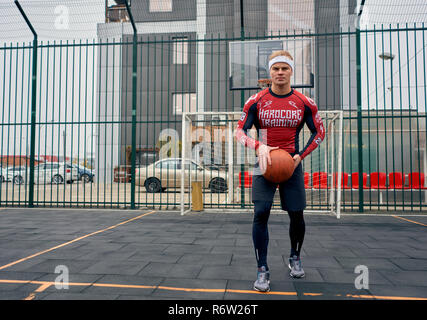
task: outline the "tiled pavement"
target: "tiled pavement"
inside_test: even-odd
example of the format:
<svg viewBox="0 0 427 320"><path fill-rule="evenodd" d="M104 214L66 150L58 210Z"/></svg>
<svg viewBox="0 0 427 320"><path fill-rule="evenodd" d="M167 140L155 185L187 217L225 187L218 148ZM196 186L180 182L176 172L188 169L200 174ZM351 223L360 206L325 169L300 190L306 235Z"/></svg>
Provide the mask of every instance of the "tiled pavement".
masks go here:
<svg viewBox="0 0 427 320"><path fill-rule="evenodd" d="M290 279L286 260L290 249L288 232L289 220L286 214L271 214L269 224L270 241L268 260L271 272L271 294L258 294L251 288L257 274L251 236L252 213L191 213L183 217L177 212L153 212L149 210L102 210L1 208L0 213L0 299L84 299L219 299L324 299L427 298L427 216L405 216L410 222L389 215L377 216L343 215L338 221L334 216L305 214L306 235L301 259L307 276L303 279ZM355 268L358 264L368 267L368 288L358 290L355 286L356 277ZM55 267L63 265L69 269L69 289L56 289L54 282L64 273L55 273Z"/></svg>

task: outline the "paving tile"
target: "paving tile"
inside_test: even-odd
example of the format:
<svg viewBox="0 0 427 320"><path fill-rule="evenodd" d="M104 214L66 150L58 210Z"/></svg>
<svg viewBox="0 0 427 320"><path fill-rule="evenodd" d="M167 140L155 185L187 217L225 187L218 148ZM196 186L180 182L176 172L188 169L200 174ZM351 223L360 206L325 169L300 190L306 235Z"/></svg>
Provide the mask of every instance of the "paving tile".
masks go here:
<svg viewBox="0 0 427 320"><path fill-rule="evenodd" d="M302 249L305 254L306 255L302 255L302 257L308 256L315 257L332 256L349 257L356 257L359 256L355 254L351 249L347 249L342 247L336 248L328 248L330 249L324 248L312 247L304 245L303 245Z"/></svg>
<svg viewBox="0 0 427 320"><path fill-rule="evenodd" d="M382 270L377 271L392 284L399 286L401 285L406 286L418 286L427 287L427 271L402 271Z"/></svg>
<svg viewBox="0 0 427 320"><path fill-rule="evenodd" d="M84 293L87 294L93 294L97 295L102 294L111 294L130 295L147 296L152 294L156 286L160 284L163 278L155 277L127 276L121 275L105 275L97 280L94 285L85 288Z"/></svg>
<svg viewBox="0 0 427 320"><path fill-rule="evenodd" d="M366 295L370 295L369 291L365 289L356 289L354 285L345 284L339 283L325 283L303 282L294 283L295 289L298 293L298 299L303 300L359 300L361 299L354 296Z"/></svg>
<svg viewBox="0 0 427 320"><path fill-rule="evenodd" d="M204 266L201 270L198 276L199 279L213 279L236 280L252 280L254 277L254 271L256 277L256 268L250 268L246 267L242 268L241 266Z"/></svg>
<svg viewBox="0 0 427 320"><path fill-rule="evenodd" d="M51 273L55 273L56 268L59 266L64 266L68 268L69 274L74 274L78 273L92 265L97 261L81 260L59 259L40 259L35 260L30 260L27 262L39 262L35 264L25 265L25 263L15 265L11 267L11 270L17 269L17 271L25 271L38 272ZM24 265L26 267L21 269Z"/></svg>
<svg viewBox="0 0 427 320"><path fill-rule="evenodd" d="M92 260L96 261L117 260L128 260L129 258L137 253L137 251L131 250L124 251L124 250L117 250L111 251L112 250L107 250L105 251L93 251L89 253L82 255L78 257L78 260Z"/></svg>
<svg viewBox="0 0 427 320"><path fill-rule="evenodd" d="M330 283L343 283L350 284L354 285L356 279L361 273L354 273L354 268L350 269L346 269L319 268L317 269L325 282ZM368 269L369 281L370 284L392 284L387 277L383 276L382 271Z"/></svg>
<svg viewBox="0 0 427 320"><path fill-rule="evenodd" d="M172 244L174 245L170 245L162 252L166 254L172 253L170 254L176 254L195 253L203 253L212 252L212 246L208 245L198 245L192 244L194 245L186 244Z"/></svg>
<svg viewBox="0 0 427 320"><path fill-rule="evenodd" d="M47 274L44 272L31 272L13 271L6 269L0 271L0 279L15 280L37 280L41 278Z"/></svg>
<svg viewBox="0 0 427 320"><path fill-rule="evenodd" d="M40 257L34 257L36 258L26 260L12 265L5 268L2 270L13 271L19 271L26 272L24 271L33 272L40 272L33 269L32 268L36 265L40 264L42 262L46 261L47 259ZM19 261L19 259L15 260L16 259L12 259L15 261L10 261L8 262L13 263Z"/></svg>
<svg viewBox="0 0 427 320"><path fill-rule="evenodd" d="M362 248L358 249L356 248L352 248L352 252L359 257L383 258L397 258L408 257L408 256L404 251L393 249L388 248L386 249L376 249Z"/></svg>
<svg viewBox="0 0 427 320"><path fill-rule="evenodd" d="M196 239L194 242L194 244L206 245L219 246L229 246L240 245L238 244L237 244L235 239L214 239L206 238L202 238L200 239Z"/></svg>
<svg viewBox="0 0 427 320"><path fill-rule="evenodd" d="M359 265L364 265L368 267L368 269L377 270L395 270L397 271L402 269L397 265L391 261L394 259L382 258L360 257L356 258L340 257L335 257L338 262L343 268L348 269L354 268Z"/></svg>
<svg viewBox="0 0 427 320"><path fill-rule="evenodd" d="M427 255L425 229L392 217L378 216L350 216L343 214L341 219L323 215L305 214L307 231L301 255L306 277L301 279L292 279L287 268L287 258L290 248L288 231L290 218L285 214L272 214L269 221L270 239L268 259L271 273L272 290L287 292L298 292L297 296L271 296L248 293L188 291L184 288L247 288L251 289L256 277L256 264L252 241L252 213L208 213L180 216L180 212L159 212L155 215L145 217L32 258L0 271L0 279L55 281L54 267L62 263L70 268L70 281L83 283L104 282L123 284L122 288L116 290L88 285L58 290L53 286L36 295L35 299L143 299L284 299L361 299L364 294L371 295L423 297L427 283ZM10 209L5 209L0 216L0 266L73 239L108 227L136 216L135 212L120 210L43 210L11 209L9 214L3 215ZM8 284L4 286L0 285L0 299L12 298L23 299L38 286ZM355 265L366 265L369 270L369 290L356 290L354 283L357 276L354 272ZM129 283L161 285L169 289L142 289L130 290L125 286Z"/></svg>
<svg viewBox="0 0 427 320"><path fill-rule="evenodd" d="M253 289L253 285L254 281L233 280L229 280L227 284L227 291L224 296L224 300L296 300L297 298L296 292L294 287L292 283L279 281L275 281L271 282L270 287L270 293L262 293L257 291Z"/></svg>
<svg viewBox="0 0 427 320"><path fill-rule="evenodd" d="M195 299L214 300L223 299L225 290L228 281L221 279L171 279L167 278L160 284L160 288L156 289L152 296L155 297L162 297L180 299ZM203 289L217 289L221 292L203 292ZM202 289L202 291L186 291L182 289Z"/></svg>
<svg viewBox="0 0 427 320"><path fill-rule="evenodd" d="M404 252L406 256L410 257L408 258L423 259L427 259L427 250L423 249L407 248L402 252Z"/></svg>
<svg viewBox="0 0 427 320"><path fill-rule="evenodd" d="M203 266L191 264L171 264L151 262L138 273L138 275L143 276L163 277L176 278L196 278Z"/></svg>
<svg viewBox="0 0 427 320"><path fill-rule="evenodd" d="M134 254L127 258L128 261L139 261L156 262L171 263L175 263L183 256L181 255L169 254L165 254L145 253L138 252Z"/></svg>
<svg viewBox="0 0 427 320"><path fill-rule="evenodd" d="M246 246L214 246L211 251L211 253L223 253L242 254L253 254L254 251L252 243L250 245Z"/></svg>
<svg viewBox="0 0 427 320"><path fill-rule="evenodd" d="M422 298L427 299L427 286L407 286L401 285L397 286L389 285L371 285L368 290L372 294L380 297L378 298L390 299L394 297L400 300L404 298Z"/></svg>
<svg viewBox="0 0 427 320"><path fill-rule="evenodd" d="M193 243L198 244L195 242L196 238L192 237L188 237L178 236L172 237L168 236L170 237L159 237L155 239L152 240L151 243L166 244L191 244Z"/></svg>
<svg viewBox="0 0 427 320"><path fill-rule="evenodd" d="M181 256L177 262L178 263L190 264L205 265L230 265L233 256L234 259L234 255L230 254L217 254L213 253L207 254L198 254L186 253Z"/></svg>
<svg viewBox="0 0 427 320"><path fill-rule="evenodd" d="M80 271L80 273L99 274L116 274L131 275L135 275L144 268L143 267L148 263L147 262L125 261L121 261L115 260L117 261L104 261L98 262L93 264L89 267Z"/></svg>
<svg viewBox="0 0 427 320"><path fill-rule="evenodd" d="M119 295L117 294L96 294L77 292L76 293L68 292L57 291L57 292L50 293L43 297L42 300L115 300L117 299Z"/></svg>
<svg viewBox="0 0 427 320"><path fill-rule="evenodd" d="M22 290L7 290L3 291L0 287L0 300L22 300L28 297L33 291L32 292L33 289L27 289L26 291ZM34 289L35 291L36 287L34 287Z"/></svg>
<svg viewBox="0 0 427 320"><path fill-rule="evenodd" d="M301 259L303 266L303 268L309 267L314 268L340 268L341 266L333 256L330 256L312 257L308 255L306 256L302 256Z"/></svg>

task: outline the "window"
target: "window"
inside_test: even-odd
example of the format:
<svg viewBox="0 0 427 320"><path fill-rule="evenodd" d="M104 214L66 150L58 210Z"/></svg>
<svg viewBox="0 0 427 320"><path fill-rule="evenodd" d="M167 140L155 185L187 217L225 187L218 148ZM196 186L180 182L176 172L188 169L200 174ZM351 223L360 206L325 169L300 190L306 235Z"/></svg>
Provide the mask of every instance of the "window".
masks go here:
<svg viewBox="0 0 427 320"><path fill-rule="evenodd" d="M54 170L59 168L59 164L46 164L44 169L47 170Z"/></svg>
<svg viewBox="0 0 427 320"><path fill-rule="evenodd" d="M172 12L172 0L150 0L149 3L149 12Z"/></svg>
<svg viewBox="0 0 427 320"><path fill-rule="evenodd" d="M184 161L184 169L187 170L191 169L192 170L197 170L199 167L195 163L191 162L191 163L186 161L185 163Z"/></svg>
<svg viewBox="0 0 427 320"><path fill-rule="evenodd" d="M186 37L176 37L172 39L173 41L173 64L188 64L188 38Z"/></svg>
<svg viewBox="0 0 427 320"><path fill-rule="evenodd" d="M177 169L177 161L173 160L166 160L161 162L156 165L156 168L167 169Z"/></svg>
<svg viewBox="0 0 427 320"><path fill-rule="evenodd" d="M184 112L197 112L196 95L195 93L176 93L174 94L173 95L173 108L174 114L180 115Z"/></svg>
<svg viewBox="0 0 427 320"><path fill-rule="evenodd" d="M163 168L164 161L158 163L154 166L159 169Z"/></svg>

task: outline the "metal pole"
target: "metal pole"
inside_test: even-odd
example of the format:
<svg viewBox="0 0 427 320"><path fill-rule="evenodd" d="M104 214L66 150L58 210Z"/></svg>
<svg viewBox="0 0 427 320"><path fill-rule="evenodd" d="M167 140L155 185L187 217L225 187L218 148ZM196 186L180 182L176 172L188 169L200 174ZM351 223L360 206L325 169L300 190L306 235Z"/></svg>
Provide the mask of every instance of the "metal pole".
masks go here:
<svg viewBox="0 0 427 320"><path fill-rule="evenodd" d="M136 146L136 103L137 71L137 31L135 23L129 6L127 1L125 1L126 8L131 22L134 34L133 37L133 60L132 83L132 140L131 163L131 209L135 209L135 178Z"/></svg>
<svg viewBox="0 0 427 320"><path fill-rule="evenodd" d="M358 142L358 159L359 181L359 213L364 211L363 201L364 203L363 184L363 152L362 129L362 112L361 107L362 99L361 76L361 54L360 25L360 19L363 12L363 7L366 0L362 0L360 5L360 9L358 13L357 19L356 34L356 64L357 86L357 120Z"/></svg>
<svg viewBox="0 0 427 320"><path fill-rule="evenodd" d="M15 3L24 19L34 36L33 43L32 71L31 102L31 131L30 154L30 165L29 188L29 207L34 207L34 175L35 153L35 137L36 109L36 92L37 82L36 78L37 72L37 62L38 38L37 34L18 1L19 0L14 0Z"/></svg>
<svg viewBox="0 0 427 320"><path fill-rule="evenodd" d="M245 208L245 192L244 173L245 169L244 160L241 165L241 174L240 178L241 194L241 208ZM240 14L241 36L241 41L244 41L244 29L243 0L240 0ZM243 111L244 105L244 92L245 91L241 90L241 108ZM241 159L242 159L246 158L244 156L246 151L245 148L242 148L242 152L243 154ZM245 79L244 78L243 63L242 64L242 79ZM242 51L242 55L243 57L243 53Z"/></svg>

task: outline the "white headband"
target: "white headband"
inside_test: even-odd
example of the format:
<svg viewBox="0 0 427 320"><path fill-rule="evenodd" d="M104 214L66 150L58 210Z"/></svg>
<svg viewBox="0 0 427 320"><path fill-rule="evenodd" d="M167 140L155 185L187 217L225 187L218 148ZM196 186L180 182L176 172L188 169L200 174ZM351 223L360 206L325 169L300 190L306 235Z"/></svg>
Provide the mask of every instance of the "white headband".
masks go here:
<svg viewBox="0 0 427 320"><path fill-rule="evenodd" d="M285 56L276 56L276 57L270 60L269 63L269 71L275 63L282 62L286 63L291 67L292 71L294 69L294 65L292 60L289 58Z"/></svg>

